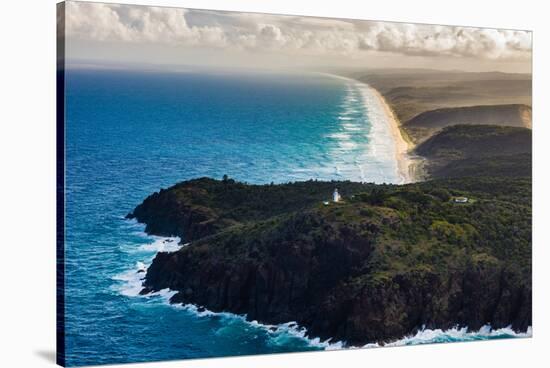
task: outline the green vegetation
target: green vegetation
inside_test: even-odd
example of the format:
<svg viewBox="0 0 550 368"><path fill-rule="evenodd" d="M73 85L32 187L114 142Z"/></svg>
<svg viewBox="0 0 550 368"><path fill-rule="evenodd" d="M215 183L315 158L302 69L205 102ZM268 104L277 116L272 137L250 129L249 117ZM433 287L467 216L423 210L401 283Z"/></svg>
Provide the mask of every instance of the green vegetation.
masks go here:
<svg viewBox="0 0 550 368"><path fill-rule="evenodd" d="M517 74L417 71L376 71L354 77L369 83L384 95L402 122L401 129L418 145L415 152L426 158L425 167L431 180L407 185L381 185L346 182L325 182L313 181L271 185L252 185L238 182L225 175L220 181L208 178L186 181L151 195L128 216L146 224L146 232L158 235L176 235L190 244L173 253L159 252L147 272L143 293L168 288L177 291L170 302L198 304L212 310L246 314L249 319L269 323L296 321L313 336L345 341L353 345L392 340L414 332L420 328L450 328L457 325L477 329L486 324L496 328L510 326L524 332L531 323L531 131L526 128L501 126L529 124L531 76ZM326 204L336 186L344 200ZM457 197L468 197L467 203L454 203ZM461 120L468 125L452 125Z"/></svg>
<svg viewBox="0 0 550 368"><path fill-rule="evenodd" d="M423 127L427 128L440 129L448 126L462 124L469 124L478 125L482 123L488 125L512 126L521 127L530 127L532 110L530 106L518 104L509 104L507 105L487 105L446 108L437 109L424 112L418 115L406 122L408 127Z"/></svg>
<svg viewBox="0 0 550 368"><path fill-rule="evenodd" d="M204 178L181 183L150 197L131 214L153 229L161 229L160 234L180 235L184 242L193 240L192 244L175 253L159 253L147 274L145 292L168 287L180 291L172 302L191 302L213 309L248 314L249 318L271 323L295 320L307 327L316 336L339 338L352 343L379 341L400 337L423 325L444 328L459 324L477 328L486 323L523 329L530 324L531 226L531 182L529 178L473 177L430 181L400 186L337 182L307 182L278 185L246 185L227 178L221 181ZM336 186L344 197L342 202L322 205ZM450 200L457 195L474 199L467 205L457 205ZM514 301L507 301L503 295L514 296ZM478 296L478 290L491 290Z"/></svg>
<svg viewBox="0 0 550 368"><path fill-rule="evenodd" d="M485 125L455 125L444 129L427 140L415 149L418 154L428 159L428 174L435 178L480 176L500 176L523 177L531 176L531 169L532 131L526 128Z"/></svg>
<svg viewBox="0 0 550 368"><path fill-rule="evenodd" d="M147 224L146 231L160 235L180 235L190 241L233 225L250 221L256 221L309 208L314 203L320 205L322 201L329 200L335 187L345 196L373 187L372 185L347 181L339 182L324 182L312 181L273 185L250 185L236 181L225 176L221 181L208 178L201 178L180 183L167 190L163 190L150 196L128 216L137 217L139 221Z"/></svg>
<svg viewBox="0 0 550 368"><path fill-rule="evenodd" d="M443 127L459 123L506 125L531 127L531 74L513 74L493 72L477 73L424 70L373 70L368 73L356 73L353 77L368 83L381 92L395 112L405 132L416 143L421 143Z"/></svg>

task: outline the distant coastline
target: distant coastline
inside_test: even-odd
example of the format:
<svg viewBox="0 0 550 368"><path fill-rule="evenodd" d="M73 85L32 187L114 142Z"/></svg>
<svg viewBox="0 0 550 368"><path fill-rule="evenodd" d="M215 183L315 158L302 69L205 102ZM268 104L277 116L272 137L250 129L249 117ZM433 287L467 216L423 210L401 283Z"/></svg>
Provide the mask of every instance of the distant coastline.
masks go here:
<svg viewBox="0 0 550 368"><path fill-rule="evenodd" d="M462 177L466 175L477 175L476 168L479 164L480 157L487 155L487 147L497 143L482 128L476 128L475 125L488 125L503 140L510 139L515 134L522 135L521 142L517 141L507 148L513 150L531 150L522 138L530 133L510 130L506 127L514 127L531 129L532 114L530 92L531 77L527 75L433 71L427 74L401 70L390 73L377 71L366 72L363 74L355 73L349 76L370 86L383 104L392 126L396 142L397 158L401 170L411 182L415 182L453 175ZM496 174L510 173L508 166L519 168L505 158L500 158L493 161L486 169ZM441 143L444 147L437 155L429 154L430 148ZM470 144L478 149L475 154L465 152L463 148ZM463 135L449 137L461 130ZM469 126L463 128L457 127L464 124ZM484 144L479 143L484 139L488 139ZM453 143L445 141L448 137ZM504 154L498 150L494 153Z"/></svg>
<svg viewBox="0 0 550 368"><path fill-rule="evenodd" d="M410 154L410 152L414 149L414 145L410 140L406 140L400 127L400 123L385 99L379 91L367 84L364 84L375 94L383 108L394 140L396 160L399 174L401 181L399 184L404 184L418 181L418 177L415 176L414 161Z"/></svg>
<svg viewBox="0 0 550 368"><path fill-rule="evenodd" d="M415 182L421 180L421 175L419 175L419 166L418 162L420 159L410 154L415 146L411 140L406 138L401 128L401 123L386 100L380 92L369 84L357 79L334 74L322 73L318 73L331 77L340 79L359 84L365 87L368 91L372 93L378 101L382 109L389 127L394 146L395 158L398 174L400 180L397 184L405 184ZM371 103L363 93L363 104L368 105Z"/></svg>

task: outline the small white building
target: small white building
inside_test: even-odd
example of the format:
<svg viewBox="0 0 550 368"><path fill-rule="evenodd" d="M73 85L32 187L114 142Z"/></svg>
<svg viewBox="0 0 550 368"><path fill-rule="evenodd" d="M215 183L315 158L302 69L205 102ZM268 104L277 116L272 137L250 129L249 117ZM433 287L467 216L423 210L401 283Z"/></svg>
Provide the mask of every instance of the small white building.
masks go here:
<svg viewBox="0 0 550 368"><path fill-rule="evenodd" d="M455 197L454 200L455 203L468 203L469 199L466 197Z"/></svg>
<svg viewBox="0 0 550 368"><path fill-rule="evenodd" d="M339 193L337 188L336 187L333 193L333 202L339 202L341 199L341 197Z"/></svg>

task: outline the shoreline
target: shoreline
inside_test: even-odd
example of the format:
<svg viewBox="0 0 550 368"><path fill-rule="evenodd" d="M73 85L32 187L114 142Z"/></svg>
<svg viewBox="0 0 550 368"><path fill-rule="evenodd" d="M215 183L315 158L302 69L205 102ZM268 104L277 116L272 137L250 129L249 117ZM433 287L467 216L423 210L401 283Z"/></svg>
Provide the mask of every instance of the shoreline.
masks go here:
<svg viewBox="0 0 550 368"><path fill-rule="evenodd" d="M395 152L395 158L397 166L397 173L400 180L399 184L406 184L420 181L422 176L418 172L420 168L419 158L410 154L415 146L409 139L405 139L401 128L401 124L386 100L379 91L367 83L356 79L334 74L324 73L318 73L331 77L341 79L358 84L373 94L378 101L389 125L389 130L394 142Z"/></svg>
<svg viewBox="0 0 550 368"><path fill-rule="evenodd" d="M415 166L414 160L410 153L414 148L414 144L408 140L404 138L401 128L401 124L386 100L379 91L368 84L360 81L358 82L363 83L378 99L383 109L390 127L390 131L394 141L397 166L399 175L402 181L400 184L412 183L418 181L418 178L415 174Z"/></svg>
<svg viewBox="0 0 550 368"><path fill-rule="evenodd" d="M368 84L364 83L374 94L378 99L383 108L390 126L391 136L392 134L395 147L395 153L397 164L397 168L403 184L412 183L416 181L417 179L414 174L413 165L413 160L409 153L415 147L412 143L404 138L401 129L401 124L386 100L379 91Z"/></svg>
<svg viewBox="0 0 550 368"><path fill-rule="evenodd" d="M276 319L270 319L269 313L262 316L253 314L250 320L245 317L252 309L242 309L235 313L235 309L231 308L229 304L221 308L216 306L215 301L211 302L207 297L204 302L183 298L173 297L187 292L188 288L174 284L170 280L166 283L162 282L158 288L154 286L141 284L142 289L133 296L149 297L160 294L166 296L165 301L176 308L182 308L194 313L199 317L211 315L222 316L241 319L242 321L264 329L271 335L288 334L298 333L300 338L316 345L323 343L325 349L345 347L344 348L364 347L397 346L413 344L462 341L497 338L528 337L532 336L531 323L524 327L512 328L514 322L506 323L497 322L494 329L488 324L478 325L475 319L464 321L459 325L442 321L430 323L431 329L420 325L399 335L385 337L374 337L369 340L358 342L350 342L343 336L338 335L338 331L331 331L334 333L326 334L320 330L313 332L315 326L300 318L300 309L296 309L292 314L288 314L288 320L300 321L303 323L278 323ZM158 255L150 265L142 264L131 275L140 282L144 279L142 269L148 275L153 272L152 279L161 280L157 277L162 273L169 272L162 277L168 276L167 281L172 278L170 269L163 266L167 260L157 259ZM195 289L204 289L202 282L194 283L195 277L204 281L203 273L206 268L206 274L210 273L208 269L216 266L217 262L211 263L207 262L185 276L191 283ZM246 274L249 266L242 268L230 267L226 269L232 274L241 275ZM202 251L194 254L200 259L204 259L206 254ZM277 288L287 288L290 282L282 283ZM163 209L166 205L164 199L154 198L162 204ZM224 186L223 192L227 190L225 186L229 184L218 181L218 185ZM209 187L212 179L203 179ZM131 286L129 290L136 291L140 288ZM227 264L233 264L233 259L229 259ZM472 324L477 326L473 329L467 326ZM240 288L240 284L236 283L233 287ZM192 262L194 257L184 259ZM175 187L166 190L176 190L180 187ZM155 241L156 247L163 244ZM144 232L150 236L155 232ZM235 238L232 235L229 239L233 242ZM140 221L136 214L133 219ZM208 252L214 248L209 245ZM215 280L208 283L218 284ZM318 185L317 181L313 183L309 185ZM262 196L266 197L266 192L262 192ZM443 290L443 297L448 294ZM220 204L225 202L221 197ZM209 308L217 309L216 313ZM244 280L244 277L239 277L239 280ZM169 195L165 193L157 196ZM264 293L271 293L267 289ZM153 267L156 261L158 266ZM189 289L191 294L194 289ZM250 203L256 203L253 199ZM176 253L182 252L179 249ZM451 315L445 318L452 318ZM148 203L146 199L143 203ZM240 255L235 259L240 259ZM446 327L437 327L441 325ZM281 194L277 191L273 192Z"/></svg>
<svg viewBox="0 0 550 368"><path fill-rule="evenodd" d="M247 319L246 314L239 314L226 311L215 312L205 307L190 303L171 302L171 297L178 292L168 288L146 294L141 294L143 278L143 271L147 271L151 264L145 259L126 271L113 276L113 280L119 280L125 287L117 290L120 295L129 298L148 299L152 297L160 299L163 304L177 310L185 311L196 318L221 318L233 321L239 321L253 328L257 328L267 333L270 339L276 339L284 335L303 341L307 346L326 351L334 350L363 349L417 345L452 342L484 341L503 338L510 338L515 339L532 337L532 325L525 330L514 330L511 326L492 329L489 323L478 329L471 329L466 326L456 326L448 329L434 328L418 328L399 338L382 342L371 342L360 345L351 345L344 341L334 341L330 338L324 340L317 336L310 335L308 329L294 321L290 321L276 324ZM157 253L161 251L173 253L185 246L180 245L176 248L165 249L164 244L172 244L179 238L161 236L150 234L141 229L143 235L152 238L152 243L141 245L142 249L149 249ZM125 220L140 224L136 220Z"/></svg>

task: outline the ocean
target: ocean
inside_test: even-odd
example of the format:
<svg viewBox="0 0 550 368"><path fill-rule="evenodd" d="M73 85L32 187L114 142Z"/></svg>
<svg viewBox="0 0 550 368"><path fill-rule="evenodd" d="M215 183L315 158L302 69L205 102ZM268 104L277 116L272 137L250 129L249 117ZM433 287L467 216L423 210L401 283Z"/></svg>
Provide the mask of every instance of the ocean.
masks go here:
<svg viewBox="0 0 550 368"><path fill-rule="evenodd" d="M400 183L391 133L375 95L366 85L346 79L319 74L194 72L176 73L72 69L66 73L66 250L66 364L72 366L331 349L345 347L344 343L307 337L307 331L291 322L277 326L266 326L229 313L200 312L193 306L168 305L169 291L145 297L138 295L144 271L157 252L178 250L178 240L145 235L143 225L123 218L149 194L184 180L206 176L222 179L223 175L249 183L277 183L302 180L349 180L382 183ZM396 345L487 339L516 336L510 329L492 330L485 328L473 333L461 328L447 331L426 330L392 343Z"/></svg>

